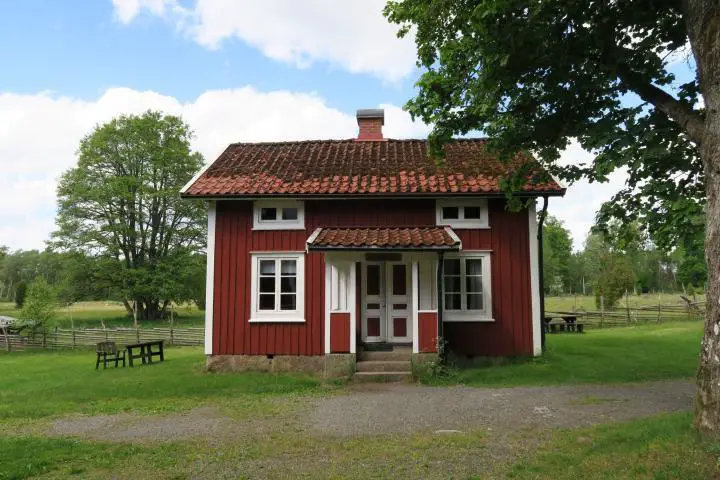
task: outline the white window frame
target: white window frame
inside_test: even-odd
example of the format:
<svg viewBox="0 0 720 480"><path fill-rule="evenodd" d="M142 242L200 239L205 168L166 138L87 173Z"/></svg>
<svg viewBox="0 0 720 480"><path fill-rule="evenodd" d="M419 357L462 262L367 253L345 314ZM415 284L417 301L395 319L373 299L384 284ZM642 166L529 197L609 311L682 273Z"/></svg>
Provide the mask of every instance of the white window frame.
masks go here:
<svg viewBox="0 0 720 480"><path fill-rule="evenodd" d="M305 229L304 212L304 202L296 200L257 200L253 202L253 216L254 220L253 225L253 230L298 230ZM261 220L261 212L263 208L276 208L280 216L283 208L297 208L297 219L291 220L284 220L280 219L272 220Z"/></svg>
<svg viewBox="0 0 720 480"><path fill-rule="evenodd" d="M443 321L450 322L493 322L492 312L491 271L491 252L463 252L459 253L446 254L443 259L460 259L461 308L460 310L448 310L445 305L444 272L443 273ZM466 282L465 278L466 264L465 259L482 259L483 310L468 310L465 308L466 304Z"/></svg>
<svg viewBox="0 0 720 480"><path fill-rule="evenodd" d="M252 252L251 257L251 317L248 322L255 323L305 323L305 311L304 307L305 291L305 252ZM296 260L296 310L259 310L259 265L261 260L272 260L276 262L276 272L280 272L280 260ZM276 295L279 295L280 283L276 278Z"/></svg>
<svg viewBox="0 0 720 480"><path fill-rule="evenodd" d="M456 198L454 199L442 199L436 201L436 221L437 225L448 226L458 228L489 228L489 223L488 200L483 198L461 199ZM480 219L464 219L464 211L465 207L480 207ZM458 219L443 219L443 207L458 207Z"/></svg>

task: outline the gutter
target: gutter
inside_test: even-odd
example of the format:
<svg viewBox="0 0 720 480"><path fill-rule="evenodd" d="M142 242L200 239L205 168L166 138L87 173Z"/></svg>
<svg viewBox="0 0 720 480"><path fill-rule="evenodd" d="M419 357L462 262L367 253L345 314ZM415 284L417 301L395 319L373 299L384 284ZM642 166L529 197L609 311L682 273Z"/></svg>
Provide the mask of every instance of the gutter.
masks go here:
<svg viewBox="0 0 720 480"><path fill-rule="evenodd" d="M543 352L546 350L546 337L544 325L545 308L544 289L544 264L543 259L544 255L543 246L543 224L547 215L548 200L548 196L543 196L543 205L539 215L537 235L538 247L538 273L539 279L538 283L540 303L540 312L541 344Z"/></svg>

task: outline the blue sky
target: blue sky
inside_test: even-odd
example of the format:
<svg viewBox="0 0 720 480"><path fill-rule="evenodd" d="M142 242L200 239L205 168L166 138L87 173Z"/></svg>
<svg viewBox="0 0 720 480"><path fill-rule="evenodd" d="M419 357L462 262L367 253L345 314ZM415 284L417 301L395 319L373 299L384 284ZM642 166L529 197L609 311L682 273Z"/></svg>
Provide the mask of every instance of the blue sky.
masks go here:
<svg viewBox="0 0 720 480"><path fill-rule="evenodd" d="M358 108L383 106L386 110L386 135L393 137L423 137L429 127L411 120L400 108L413 94L413 84L417 77L413 40L397 40L394 29L380 14L385 0L344 1L330 0L106 0L0 2L0 170L0 243L16 248L42 248L54 226L56 180L61 173L74 165L77 142L97 124L121 113L135 113L151 108L182 115L197 133L194 145L210 162L229 142L312 138L351 137L355 135L354 111ZM571 188L567 199L554 202L550 210L567 223L579 248L597 207L622 185L625 176L618 172L607 185L581 185ZM586 161L592 157L575 145L566 152L565 161ZM681 61L674 66L682 79L691 78L691 69Z"/></svg>

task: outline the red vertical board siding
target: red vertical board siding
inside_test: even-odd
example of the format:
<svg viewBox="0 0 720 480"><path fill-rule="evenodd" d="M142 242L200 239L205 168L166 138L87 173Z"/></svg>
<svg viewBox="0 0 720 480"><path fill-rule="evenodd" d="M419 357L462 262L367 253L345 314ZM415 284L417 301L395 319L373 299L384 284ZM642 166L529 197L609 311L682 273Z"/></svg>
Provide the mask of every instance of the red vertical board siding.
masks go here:
<svg viewBox="0 0 720 480"><path fill-rule="evenodd" d="M350 314L344 312L342 313L334 312L330 314L330 351L333 353L350 353Z"/></svg>
<svg viewBox="0 0 720 480"><path fill-rule="evenodd" d="M419 351L422 353L432 353L437 352L437 313L433 312L418 312L419 344Z"/></svg>
<svg viewBox="0 0 720 480"><path fill-rule="evenodd" d="M306 238L318 227L341 226L390 226L435 225L435 201L430 199L398 200L310 200L305 202L305 230L252 231L252 201L218 201L217 206L214 293L213 353L221 354L249 354L322 355L324 350L325 282L325 262L323 253L308 253L305 259L305 324L250 323L251 252L284 251L304 251ZM531 302L527 211L512 213L505 211L505 200L490 200L490 229L474 230L456 230L465 250L491 250L493 309L494 323L445 323L445 334L451 348L461 355L516 355L532 353ZM358 269L356 315L360 326L360 269Z"/></svg>
<svg viewBox="0 0 720 480"><path fill-rule="evenodd" d="M482 230L468 230L454 229L462 241L462 250L491 250L491 263L492 311L494 322L445 322L444 327L445 336L450 349L460 355L477 356L502 356L529 355L533 354L532 339L531 286L530 281L528 211L524 210L514 213L505 210L504 200L490 200L489 205L489 218L490 228Z"/></svg>

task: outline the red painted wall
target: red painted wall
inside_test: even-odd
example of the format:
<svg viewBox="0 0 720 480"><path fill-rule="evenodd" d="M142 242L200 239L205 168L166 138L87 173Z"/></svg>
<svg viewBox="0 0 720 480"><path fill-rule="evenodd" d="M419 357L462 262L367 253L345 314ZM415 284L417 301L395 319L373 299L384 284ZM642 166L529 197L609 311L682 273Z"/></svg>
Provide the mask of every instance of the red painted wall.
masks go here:
<svg viewBox="0 0 720 480"><path fill-rule="evenodd" d="M430 353L437 352L437 313L433 312L418 312L419 344L419 349L421 353Z"/></svg>
<svg viewBox="0 0 720 480"><path fill-rule="evenodd" d="M331 353L350 353L350 313L344 313L334 312L330 314L330 327L331 331L330 342L330 349Z"/></svg>
<svg viewBox="0 0 720 480"><path fill-rule="evenodd" d="M252 231L252 201L217 201L216 230L213 347L214 354L251 354L320 355L324 353L325 283L324 254L308 253L305 263L305 324L248 323L250 312L250 253L254 251L304 251L306 238L319 226L435 225L435 201L426 199L398 200L357 200L305 201L305 230L279 231ZM503 200L490 200L490 230L456 230L462 241L464 250L491 249L493 309L494 323L445 323L445 334L451 348L461 355L515 355L532 353L532 334L527 211L516 214L505 212Z"/></svg>

